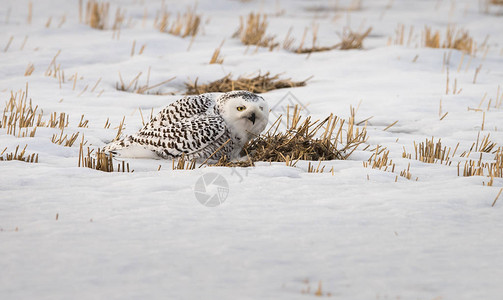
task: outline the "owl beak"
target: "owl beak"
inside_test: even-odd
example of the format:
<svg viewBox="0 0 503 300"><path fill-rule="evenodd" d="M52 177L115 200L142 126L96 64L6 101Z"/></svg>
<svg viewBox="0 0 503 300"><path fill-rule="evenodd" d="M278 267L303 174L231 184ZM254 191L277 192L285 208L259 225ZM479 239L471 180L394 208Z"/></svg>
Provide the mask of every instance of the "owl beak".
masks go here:
<svg viewBox="0 0 503 300"><path fill-rule="evenodd" d="M255 123L256 117L255 113L253 112L248 118L253 124Z"/></svg>

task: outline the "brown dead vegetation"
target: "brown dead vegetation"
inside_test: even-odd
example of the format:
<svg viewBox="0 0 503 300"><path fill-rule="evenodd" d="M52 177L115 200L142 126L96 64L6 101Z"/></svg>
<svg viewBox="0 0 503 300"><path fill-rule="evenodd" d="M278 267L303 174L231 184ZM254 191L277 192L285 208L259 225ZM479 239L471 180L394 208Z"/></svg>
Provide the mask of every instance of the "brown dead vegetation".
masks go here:
<svg viewBox="0 0 503 300"><path fill-rule="evenodd" d="M27 145L25 145L23 149L19 152L19 145L17 145L15 151L10 153L5 153L7 149L7 146L0 154L0 161L9 161L16 160L31 163L38 163L38 154L34 153L30 155L25 156L26 152Z"/></svg>
<svg viewBox="0 0 503 300"><path fill-rule="evenodd" d="M293 81L289 78L287 79L280 79L280 74L272 76L268 72L263 75L259 74L254 77L247 77L241 76L234 80L230 73L222 78L207 84L198 85L197 78L194 83L190 82L185 84L187 89L186 93L187 95L198 94L213 92L228 92L236 90L246 90L255 93L263 93L268 91L278 89L305 86L310 77L302 81Z"/></svg>
<svg viewBox="0 0 503 300"><path fill-rule="evenodd" d="M277 132L283 116L279 117L273 125L264 133L247 143L242 151L248 156L248 161L231 162L225 155L216 163L210 164L211 166L244 167L253 166L255 162L261 161L270 162L282 162L289 166L295 166L299 160L318 161L318 166L314 169L314 165L307 168L309 172L318 173L323 171L322 161L347 159L357 148L367 140L367 134L366 127L357 127L354 122L354 115L347 121L332 114L323 120L312 120L310 116L302 120L299 106L287 110L287 129L283 132Z"/></svg>
<svg viewBox="0 0 503 300"><path fill-rule="evenodd" d="M183 14L178 13L174 19L171 17L171 13L166 10L163 10L160 15L155 19L154 25L159 31L182 37L182 38L189 37L195 37L200 30L202 16L196 13L196 6L192 7L188 7L185 13Z"/></svg>
<svg viewBox="0 0 503 300"><path fill-rule="evenodd" d="M274 41L275 37L267 35L266 32L268 24L266 15L258 13L250 13L245 20L241 15L240 19L240 23L239 27L233 35L234 38L239 38L241 42L245 45L254 45L262 47L266 47L272 50L280 44Z"/></svg>

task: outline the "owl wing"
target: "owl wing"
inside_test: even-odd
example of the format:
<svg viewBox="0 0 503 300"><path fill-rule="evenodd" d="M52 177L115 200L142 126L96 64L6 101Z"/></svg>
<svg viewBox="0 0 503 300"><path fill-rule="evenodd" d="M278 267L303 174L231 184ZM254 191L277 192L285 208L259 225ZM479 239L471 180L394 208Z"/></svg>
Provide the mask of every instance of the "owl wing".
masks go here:
<svg viewBox="0 0 503 300"><path fill-rule="evenodd" d="M215 99L213 94L202 94L204 95L190 96L182 98L172 103L159 112L152 120L143 127L144 130L149 127L168 126L181 120L186 119L200 115L214 114L215 104Z"/></svg>
<svg viewBox="0 0 503 300"><path fill-rule="evenodd" d="M230 133L223 118L217 115L212 115L200 114L187 118L183 118L176 121L164 122L158 126L145 126L142 130L126 139L131 145L136 144L153 151L158 155L165 158L171 158L180 156L184 154L190 159L195 158L206 157L210 155L215 151L230 138ZM231 148L224 147L223 153L227 152ZM225 146L230 146L229 143Z"/></svg>
<svg viewBox="0 0 503 300"><path fill-rule="evenodd" d="M189 159L209 156L230 138L230 133L223 118L215 110L215 95L211 94L184 97L169 105L161 111L145 125L140 131L121 140L113 142L104 147L103 151L126 157L150 157L153 153L164 158L174 158L185 154ZM226 153L232 151L232 143L227 143L219 153ZM221 155L215 155L216 159Z"/></svg>

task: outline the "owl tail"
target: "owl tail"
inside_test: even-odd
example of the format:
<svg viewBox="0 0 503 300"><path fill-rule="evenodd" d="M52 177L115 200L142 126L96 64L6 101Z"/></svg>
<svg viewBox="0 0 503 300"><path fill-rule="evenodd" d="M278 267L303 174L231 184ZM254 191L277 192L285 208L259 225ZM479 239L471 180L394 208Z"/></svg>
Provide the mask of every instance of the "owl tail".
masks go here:
<svg viewBox="0 0 503 300"><path fill-rule="evenodd" d="M114 157L141 158L155 158L160 159L153 150L149 149L142 145L132 142L129 137L118 141L114 141L103 147L102 151L107 154L113 154Z"/></svg>

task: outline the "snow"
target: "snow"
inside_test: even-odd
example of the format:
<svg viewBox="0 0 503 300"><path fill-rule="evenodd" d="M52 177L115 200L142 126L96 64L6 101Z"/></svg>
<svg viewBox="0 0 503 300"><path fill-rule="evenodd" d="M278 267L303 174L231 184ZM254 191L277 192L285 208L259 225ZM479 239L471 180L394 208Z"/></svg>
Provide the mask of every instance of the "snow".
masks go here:
<svg viewBox="0 0 503 300"><path fill-rule="evenodd" d="M12 44L0 56L0 109L13 93L29 86L29 98L44 111L44 120L53 112L69 114L70 123L64 134L81 133L72 148L53 144L50 137L61 132L56 128L38 128L35 137L15 137L0 128L0 151L27 144L27 153L39 153L39 164L0 161L0 299L312 299L321 281L323 296L338 299L500 299L503 273L502 195L494 207L490 207L503 184L503 178L495 178L492 186L486 186L488 177L458 177L457 162L468 159L458 155L470 149L480 132L502 147L503 109L493 107L503 93L503 39L501 7L490 6L487 14L482 1L362 1L361 11L332 10L335 4L345 8L352 1L266 1L198 0L197 11L203 14L203 32L192 41L157 31L152 25L162 1L111 1L111 13L120 5L133 20L133 26L121 28L120 39L112 39L112 30L100 31L79 23L77 1L33 1L32 25L27 24L28 1L3 0L0 6L0 51L13 36ZM392 173L362 167L372 153L361 147L347 160L325 162L325 173L307 173L308 162L301 161L293 168L280 163L260 163L252 168L201 167L194 170L172 170L172 161L147 159L127 160L135 173L106 173L77 166L81 134L92 147L101 147L114 138L124 115L127 135L142 127L141 109L145 118L182 96L185 81L197 79L200 84L227 75L253 75L261 71L301 80L314 76L305 87L276 90L263 94L272 108L290 92L315 120L333 113L347 120L351 107L358 107L357 121L372 117L368 122L369 150L378 145L387 147L399 173L410 164L411 181ZM282 41L290 26L297 45L305 28L319 23L318 44L329 45L339 42L338 33L347 25L354 29L373 27L372 33L364 42L365 50L333 51L301 55L282 50L248 49L231 36L239 24L239 17L252 11L270 13L268 32ZM487 55L480 51L472 59L460 51L418 47L425 24L444 33L449 23L468 30L479 46L489 35ZM452 149L460 142L453 165L430 164L402 158L403 148L413 153L413 144L433 137ZM195 197L195 184L204 174L219 174L229 183L228 195L218 207L202 206ZM140 95L115 90L119 71L126 82L142 71L141 84L151 66L150 84L177 77L160 90L174 95ZM58 79L43 75L48 65L60 48L57 59L67 78L78 72L75 90L71 81L59 85ZM411 45L387 45L388 37L395 38L397 24L415 28ZM224 40L222 65L208 63L214 50ZM190 3L166 1L170 12L183 12ZM450 93L445 95L447 74L442 65L445 56L449 55ZM29 62L36 67L31 76L23 76ZM89 128L77 127L82 114L89 123ZM145 7L149 13L144 27L142 21ZM132 41L136 41L136 55L131 56ZM460 94L452 94L455 78ZM472 153L470 158L477 161L481 153ZM484 154L484 160L490 161L494 155ZM49 17L53 17L49 28L44 27ZM482 65L474 85L474 73ZM442 106L443 121L439 115L440 98ZM67 21L57 28L64 14ZM480 106L485 112L469 110ZM382 129L398 120L388 131ZM108 118L112 126L103 128ZM310 30L305 42L310 45ZM143 55L137 52L145 44ZM102 78L95 91L90 90Z"/></svg>

